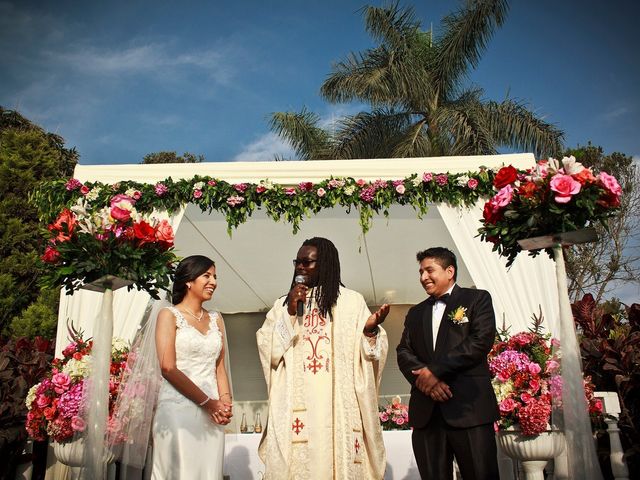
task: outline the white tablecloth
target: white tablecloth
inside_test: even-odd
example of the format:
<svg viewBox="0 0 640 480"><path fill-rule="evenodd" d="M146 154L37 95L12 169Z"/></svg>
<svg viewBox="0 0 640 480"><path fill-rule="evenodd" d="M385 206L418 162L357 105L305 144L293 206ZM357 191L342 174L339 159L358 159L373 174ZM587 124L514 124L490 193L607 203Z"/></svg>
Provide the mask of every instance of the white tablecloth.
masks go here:
<svg viewBox="0 0 640 480"><path fill-rule="evenodd" d="M258 456L257 450L261 434L226 434L224 475L233 480L263 479L264 466ZM382 432L387 454L387 465L384 480L419 480L419 476L412 450L411 441L411 430L407 431L388 431Z"/></svg>

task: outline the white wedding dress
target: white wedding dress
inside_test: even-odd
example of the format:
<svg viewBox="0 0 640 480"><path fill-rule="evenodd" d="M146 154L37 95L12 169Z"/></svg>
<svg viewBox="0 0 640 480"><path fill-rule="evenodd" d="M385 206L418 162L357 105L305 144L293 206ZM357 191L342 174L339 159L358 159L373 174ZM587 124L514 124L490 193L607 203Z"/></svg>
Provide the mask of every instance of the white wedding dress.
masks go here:
<svg viewBox="0 0 640 480"><path fill-rule="evenodd" d="M153 457L152 480L221 480L223 476L224 438L224 427L213 423L206 411L182 395L167 381L163 380L159 393L156 412L153 423ZM219 395L215 371L216 363L222 348L222 338L217 323L218 312L209 312L210 323L208 332L205 336L189 324L175 307L169 307L176 318L177 327L175 344L177 368L185 374L211 398L218 399Z"/></svg>

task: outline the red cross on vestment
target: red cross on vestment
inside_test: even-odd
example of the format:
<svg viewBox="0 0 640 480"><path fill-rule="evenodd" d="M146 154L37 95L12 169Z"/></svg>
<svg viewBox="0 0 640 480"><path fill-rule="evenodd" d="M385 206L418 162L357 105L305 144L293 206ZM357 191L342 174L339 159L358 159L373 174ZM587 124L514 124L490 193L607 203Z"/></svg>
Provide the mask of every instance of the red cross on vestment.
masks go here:
<svg viewBox="0 0 640 480"><path fill-rule="evenodd" d="M355 440L354 448L355 446L356 455L359 451L360 446L361 448L361 443L360 445L357 438Z"/></svg>
<svg viewBox="0 0 640 480"><path fill-rule="evenodd" d="M296 418L295 422L292 425L292 430L297 434L299 434L302 429L304 428L304 424L298 419L300 418Z"/></svg>

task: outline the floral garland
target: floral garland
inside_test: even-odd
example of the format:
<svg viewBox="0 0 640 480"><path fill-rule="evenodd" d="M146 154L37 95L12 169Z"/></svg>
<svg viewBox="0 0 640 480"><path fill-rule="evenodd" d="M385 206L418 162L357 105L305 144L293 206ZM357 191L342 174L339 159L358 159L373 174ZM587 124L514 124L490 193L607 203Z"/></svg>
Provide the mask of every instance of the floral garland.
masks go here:
<svg viewBox="0 0 640 480"><path fill-rule="evenodd" d="M481 166L480 171L454 174L426 172L420 175L414 174L402 179L366 181L349 177L329 178L316 183L302 182L294 186L278 185L267 179L254 183L231 183L207 176L201 176L175 181L169 178L154 184L125 181L110 185L97 182L81 182L75 179L46 182L32 195L31 200L38 209L41 221L51 223L63 208L71 208L80 199L86 200L86 210L95 212L108 205L114 195L123 194L136 199L136 210L142 214L154 211L177 212L181 206L191 203L196 205L204 212L218 211L226 216L229 233L247 220L256 209L261 209L275 221L284 221L292 224L293 233L297 233L304 218L316 214L323 209L343 206L348 213L355 208L359 213L361 227L365 233L370 229L373 213L381 213L388 217L388 209L395 204L412 206L418 213L419 217L427 213L429 203L447 202L452 205L473 205L481 198L487 198L492 192L494 172Z"/></svg>

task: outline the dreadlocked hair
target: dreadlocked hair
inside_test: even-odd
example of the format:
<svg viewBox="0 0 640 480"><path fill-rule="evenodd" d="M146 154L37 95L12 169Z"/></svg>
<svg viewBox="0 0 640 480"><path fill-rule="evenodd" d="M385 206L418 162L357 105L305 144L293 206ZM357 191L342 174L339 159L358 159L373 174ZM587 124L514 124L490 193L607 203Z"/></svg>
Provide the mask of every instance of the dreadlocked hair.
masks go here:
<svg viewBox="0 0 640 480"><path fill-rule="evenodd" d="M311 246L317 248L317 284L315 289L314 298L322 316L326 318L331 312L332 307L336 304L339 294L339 290L340 286L345 286L341 283L339 254L335 246L330 240L320 237L314 237L304 241L302 246ZM293 279L291 286L296 282Z"/></svg>

